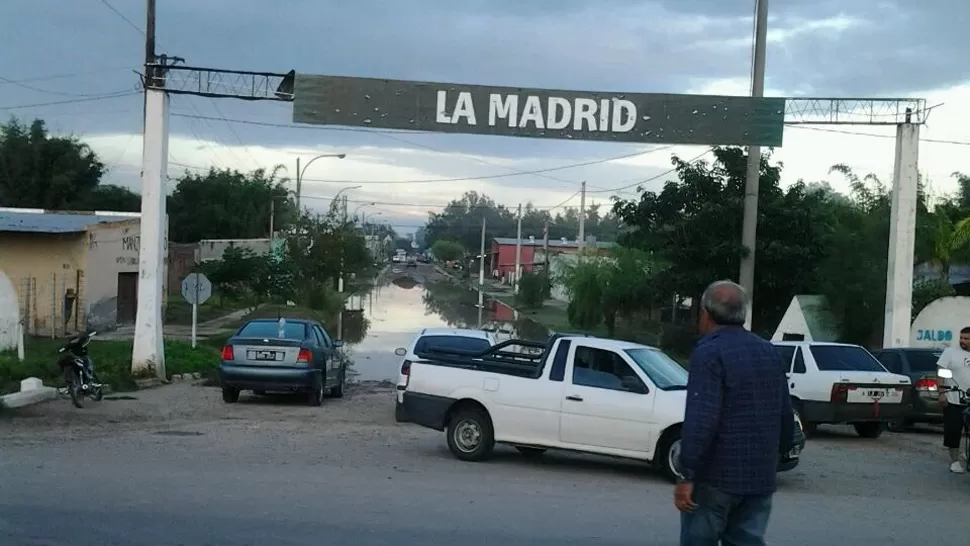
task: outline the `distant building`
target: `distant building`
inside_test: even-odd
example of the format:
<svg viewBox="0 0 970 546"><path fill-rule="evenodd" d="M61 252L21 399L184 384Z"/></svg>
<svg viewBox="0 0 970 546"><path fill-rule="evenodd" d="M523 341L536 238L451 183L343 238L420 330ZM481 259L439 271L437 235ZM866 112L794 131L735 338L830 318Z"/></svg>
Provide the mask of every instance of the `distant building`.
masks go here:
<svg viewBox="0 0 970 546"><path fill-rule="evenodd" d="M134 322L137 307L140 237L140 214L120 212L65 212L30 209L0 208L0 270L6 273L16 290L27 333L37 335L59 335L88 328L105 330Z"/></svg>
<svg viewBox="0 0 970 546"><path fill-rule="evenodd" d="M493 238L489 259L490 270L499 272L500 277L510 277L515 269L517 239L513 238ZM533 236L522 238L520 261L523 272L532 272L537 266L544 267L547 261L543 251L544 243L541 239L537 239ZM548 241L549 254L577 254L579 247L579 242L563 239ZM610 250L616 244L607 242L598 242L590 236L585 245L588 250L596 249L597 254L608 255Z"/></svg>

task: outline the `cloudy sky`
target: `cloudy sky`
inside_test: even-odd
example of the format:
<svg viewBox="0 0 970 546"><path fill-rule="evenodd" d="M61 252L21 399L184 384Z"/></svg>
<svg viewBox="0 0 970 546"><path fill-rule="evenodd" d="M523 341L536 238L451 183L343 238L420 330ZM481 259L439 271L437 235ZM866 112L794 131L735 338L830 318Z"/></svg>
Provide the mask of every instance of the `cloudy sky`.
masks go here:
<svg viewBox="0 0 970 546"><path fill-rule="evenodd" d="M158 52L184 57L189 65L254 70L563 89L747 95L754 0L353 0L158 0ZM415 133L388 134L291 125L291 105L177 96L171 102L170 175L216 166L244 170L282 164L293 170L297 156L306 160L320 153L347 153L345 160L321 159L308 169L303 193L308 206L325 207L337 190L354 184L351 206L381 216L402 231L412 231L433 211L467 190L479 190L508 205L530 201L538 206L577 206L579 181L588 181L591 201L606 203L614 191L668 171L671 152L690 159L706 151L702 148ZM923 97L936 106L922 132L921 169L937 195L952 192L952 171L970 171L970 126L970 37L965 30L970 4L959 0L852 0L775 0L770 6L766 95L826 97ZM108 181L137 189L141 149L141 99L135 90L143 56L144 0L11 0L0 3L0 117L43 118L55 132L74 133L90 143L110 167ZM892 127L836 127L859 135L789 127L775 157L785 163L785 182L829 180L838 190L844 181L827 173L829 165L843 163L889 180L893 161ZM523 173L594 161L588 166L531 174ZM645 184L658 188L664 178Z"/></svg>

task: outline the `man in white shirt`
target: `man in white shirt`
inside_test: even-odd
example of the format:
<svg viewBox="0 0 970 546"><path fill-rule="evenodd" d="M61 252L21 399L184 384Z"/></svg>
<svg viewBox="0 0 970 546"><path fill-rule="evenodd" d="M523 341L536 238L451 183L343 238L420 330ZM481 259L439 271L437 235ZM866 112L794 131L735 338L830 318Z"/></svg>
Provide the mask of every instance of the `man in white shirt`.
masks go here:
<svg viewBox="0 0 970 546"><path fill-rule="evenodd" d="M961 404L960 393L953 391L945 391L940 393L939 398L940 404L943 409L943 445L948 448L951 463L950 471L956 473L966 473L966 468L959 460L960 445L964 426L963 416L966 406ZM956 387L964 391L970 388L970 327L966 327L961 330L959 338L959 346L947 348L941 355L937 363L938 368L949 369L952 373L953 377L945 382L947 386Z"/></svg>

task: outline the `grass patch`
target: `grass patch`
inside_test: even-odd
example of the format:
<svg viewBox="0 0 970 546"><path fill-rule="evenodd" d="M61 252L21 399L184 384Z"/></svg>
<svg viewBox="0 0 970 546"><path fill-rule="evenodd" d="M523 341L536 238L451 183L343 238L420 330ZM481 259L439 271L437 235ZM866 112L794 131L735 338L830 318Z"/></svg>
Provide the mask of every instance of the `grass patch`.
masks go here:
<svg viewBox="0 0 970 546"><path fill-rule="evenodd" d="M27 338L24 362L19 361L13 352L0 353L0 394L19 391L19 381L29 377L38 377L48 386L63 386L63 379L57 366L58 348L65 342L61 339ZM99 377L116 391L135 390L135 383L130 371L131 363L132 340L96 340L91 343L89 350ZM219 362L219 351L203 343L193 350L189 342L172 340L164 342L167 375L197 372L205 374L215 369Z"/></svg>
<svg viewBox="0 0 970 546"><path fill-rule="evenodd" d="M213 297L198 308L198 322L201 323L220 318L246 307L244 303L228 298ZM164 324L185 325L191 325L192 306L178 295L170 298L166 305L164 319Z"/></svg>

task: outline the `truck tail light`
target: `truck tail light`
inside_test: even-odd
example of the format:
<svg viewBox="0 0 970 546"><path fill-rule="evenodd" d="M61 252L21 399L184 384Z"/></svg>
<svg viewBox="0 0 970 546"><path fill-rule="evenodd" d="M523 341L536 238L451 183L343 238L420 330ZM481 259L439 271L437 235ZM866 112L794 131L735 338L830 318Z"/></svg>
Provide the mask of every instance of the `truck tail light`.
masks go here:
<svg viewBox="0 0 970 546"><path fill-rule="evenodd" d="M304 364L309 364L312 360L312 355L310 349L300 349L297 359L297 363Z"/></svg>
<svg viewBox="0 0 970 546"><path fill-rule="evenodd" d="M222 349L221 360L226 361L234 361L234 350L232 345L225 345Z"/></svg>
<svg viewBox="0 0 970 546"><path fill-rule="evenodd" d="M915 389L922 391L934 391L938 390L938 383L936 379L928 377L920 378L915 385Z"/></svg>

